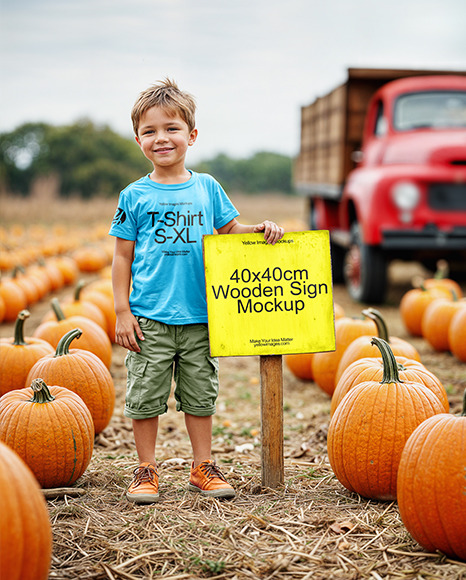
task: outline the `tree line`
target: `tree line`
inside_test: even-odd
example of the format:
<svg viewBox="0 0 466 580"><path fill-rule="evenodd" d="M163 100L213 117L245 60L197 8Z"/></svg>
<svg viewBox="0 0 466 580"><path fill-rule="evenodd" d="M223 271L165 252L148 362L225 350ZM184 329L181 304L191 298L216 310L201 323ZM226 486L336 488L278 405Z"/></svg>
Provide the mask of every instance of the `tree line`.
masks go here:
<svg viewBox="0 0 466 580"><path fill-rule="evenodd" d="M57 126L39 122L23 124L11 132L0 133L0 190L13 195L29 196L37 179L54 175L57 186L57 194L64 198L74 195L86 198L117 195L126 185L151 171L151 164L141 153L134 140L120 135L107 126L98 126L86 118L69 125ZM233 159L222 153L213 158L189 167L196 171L211 173L227 191L248 193L269 192L293 193L292 180L292 158L271 152L258 152L248 159Z"/></svg>

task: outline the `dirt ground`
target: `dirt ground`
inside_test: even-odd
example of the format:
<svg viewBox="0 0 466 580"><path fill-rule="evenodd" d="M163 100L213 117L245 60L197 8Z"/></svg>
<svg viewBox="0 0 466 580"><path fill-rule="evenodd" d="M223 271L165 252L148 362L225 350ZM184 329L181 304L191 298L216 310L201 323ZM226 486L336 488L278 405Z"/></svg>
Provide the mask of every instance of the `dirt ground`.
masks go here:
<svg viewBox="0 0 466 580"><path fill-rule="evenodd" d="M221 386L217 412L214 417L213 448L214 457L237 492L236 498L228 501L201 498L186 491L191 454L182 416L176 412L172 400L168 413L161 418L157 454L159 465L161 502L151 506L131 506L124 497L136 460L130 421L122 415L125 384L124 349L114 345L111 371L115 382L117 397L114 415L108 427L96 437L93 458L87 470L75 485L78 495L47 499L53 532L53 553L50 579L147 579L151 578L280 579L449 579L466 578L466 564L424 551L410 536L402 522L395 502L379 502L368 500L346 490L333 475L326 452L326 438L329 421L330 399L315 383L298 380L283 363L285 484L276 490L261 485L260 364L259 357L232 357L220 359ZM409 337L403 326L398 308L401 297L410 287L413 273L425 274L418 265L394 263L390 271L391 285L387 304L378 308L385 317L391 335L411 340L419 351L424 365L437 375L447 389L452 413L458 413L466 383L466 366L447 354L435 353L424 340ZM252 201L240 196L234 202L253 224L258 210L269 209L268 217L277 221L305 220L306 207L302 199L284 199L272 204L263 199ZM361 314L362 306L351 301L342 286L335 286L334 299L349 316ZM26 325L26 334L31 334L49 305L45 300L31 309L31 316ZM0 326L0 336L11 336L12 325L4 324ZM63 289L59 297L71 292Z"/></svg>

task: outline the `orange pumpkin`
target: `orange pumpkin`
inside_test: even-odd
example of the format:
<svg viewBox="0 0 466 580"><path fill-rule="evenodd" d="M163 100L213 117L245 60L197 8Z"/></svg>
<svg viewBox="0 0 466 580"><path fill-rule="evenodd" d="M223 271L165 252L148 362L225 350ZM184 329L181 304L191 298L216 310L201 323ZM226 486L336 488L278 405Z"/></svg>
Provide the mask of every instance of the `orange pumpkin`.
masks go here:
<svg viewBox="0 0 466 580"><path fill-rule="evenodd" d="M24 322L30 315L29 311L23 309L18 315L15 325L13 338L0 338L0 396L14 389L21 389L25 387L25 382L29 371L32 367L39 359L48 354L53 354L53 347L46 341L39 338L31 337L24 337Z"/></svg>
<svg viewBox="0 0 466 580"><path fill-rule="evenodd" d="M453 315L448 330L448 340L451 353L462 362L466 362L466 308L462 308Z"/></svg>
<svg viewBox="0 0 466 580"><path fill-rule="evenodd" d="M302 354L287 354L284 356L286 365L293 375L302 380L307 381L311 381L313 378L311 364L313 353L304 353Z"/></svg>
<svg viewBox="0 0 466 580"><path fill-rule="evenodd" d="M427 289L424 285L419 288L414 288L406 292L402 297L400 303L400 314L405 327L412 336L422 336L422 317L428 305L435 299L441 298L452 299L451 291L437 287Z"/></svg>
<svg viewBox="0 0 466 580"><path fill-rule="evenodd" d="M30 385L33 379L42 378L47 384L56 384L65 387L78 394L86 404L90 411L93 419L95 434L100 433L109 423L112 416L115 403L115 391L113 379L108 369L102 361L93 353L79 348L69 350L71 342L82 335L82 331L78 327L66 333L57 345L56 352L40 359L31 369L25 382Z"/></svg>
<svg viewBox="0 0 466 580"><path fill-rule="evenodd" d="M0 323L3 321L5 313L6 308L5 306L5 302L1 294L0 295Z"/></svg>
<svg viewBox="0 0 466 580"><path fill-rule="evenodd" d="M61 272L63 276L64 280L64 285L66 286L76 283L79 273L79 269L75 260L69 256L60 256L53 259L53 262L56 266Z"/></svg>
<svg viewBox="0 0 466 580"><path fill-rule="evenodd" d="M466 561L466 503L465 480L466 442L466 391L465 393L462 415L458 416L447 414L441 414L427 419L415 429L407 441L402 453L398 471L397 492L398 506L402 520L409 532L418 543L430 552L440 551L452 558L457 558Z"/></svg>
<svg viewBox="0 0 466 580"><path fill-rule="evenodd" d="M368 357L359 359L348 366L343 373L337 384L332 397L330 413L333 414L341 401L349 390L363 382L370 381L381 381L383 378L383 363L382 358ZM398 367L399 376L402 381L417 382L423 384L435 394L443 405L445 412L449 412L449 403L447 394L445 388L437 376L425 367L421 362L401 356L396 356L396 360Z"/></svg>
<svg viewBox="0 0 466 580"><path fill-rule="evenodd" d="M18 455L9 447L0 441L0 562L0 578L7 580L47 580L51 563L52 541L52 532L46 503L38 483L30 469Z"/></svg>
<svg viewBox="0 0 466 580"><path fill-rule="evenodd" d="M437 264L437 269L435 273L433 278L424 279L423 284L426 289L437 288L446 289L454 293L457 298L461 298L463 294L461 286L457 282L452 279L448 278L449 268L448 263L444 260L439 260Z"/></svg>
<svg viewBox="0 0 466 580"><path fill-rule="evenodd" d="M343 307L339 304L338 303L334 303L334 316L336 320L345 316L345 312Z"/></svg>
<svg viewBox="0 0 466 580"><path fill-rule="evenodd" d="M29 306L34 304L40 300L41 296L39 289L33 279L28 276L24 273L24 268L20 267L14 267L12 275L12 280L16 282L17 285L21 287L26 295L27 301L27 305Z"/></svg>
<svg viewBox="0 0 466 580"><path fill-rule="evenodd" d="M103 330L107 331L107 321L101 309L95 304L81 297L81 292L86 283L82 279L76 286L72 299L71 297L61 303L61 308L65 317L76 316L83 316L92 320L100 326ZM52 308L51 310L42 317L41 323L57 318Z"/></svg>
<svg viewBox="0 0 466 580"><path fill-rule="evenodd" d="M48 387L42 379L35 379L29 388L11 391L0 397L0 439L12 448L28 464L42 488L51 488L71 485L83 474L90 461L93 449L94 431L92 417L86 405L79 396L68 389L58 386Z"/></svg>
<svg viewBox="0 0 466 580"><path fill-rule="evenodd" d="M113 291L112 280L108 278L100 278L89 283L86 287L86 291L97 291L102 292L109 296L113 301Z"/></svg>
<svg viewBox="0 0 466 580"><path fill-rule="evenodd" d="M108 261L107 255L104 250L97 246L84 246L79 248L72 254L81 272L97 272L103 269L107 265Z"/></svg>
<svg viewBox="0 0 466 580"><path fill-rule="evenodd" d="M91 290L84 288L82 295L85 300L93 303L100 308L103 313L106 320L106 330L111 342L115 343L116 312L115 314L113 298L103 291Z"/></svg>
<svg viewBox="0 0 466 580"><path fill-rule="evenodd" d="M110 368L112 356L112 345L106 332L95 322L83 316L75 316L65 317L59 302L56 298L52 298L51 304L57 319L44 322L38 326L32 336L48 341L55 349L61 338L69 331L77 327L82 329L83 333L80 339L80 347L85 350L91 351L99 357L109 369Z"/></svg>
<svg viewBox="0 0 466 580"><path fill-rule="evenodd" d="M363 309L362 314L375 322L377 329L377 336L388 342L395 356L403 356L409 359L420 361L420 356L418 350L409 342L397 337L389 336L387 325L381 313L377 310L373 308ZM372 345L372 337L368 335L364 335L357 338L351 342L343 354L337 368L335 382L338 383L345 369L352 363L360 358L369 357L380 357L380 352L376 345Z"/></svg>
<svg viewBox="0 0 466 580"><path fill-rule="evenodd" d="M338 406L330 421L327 440L327 447L330 464L337 478L344 487L364 497L379 500L396 500L397 475L399 462L403 448L409 436L420 423L429 417L444 412L443 406L435 395L423 385L417 382L400 382L396 361L388 343L376 337L372 340L380 347L384 366L383 381L369 381L361 383L349 391Z"/></svg>
<svg viewBox="0 0 466 580"><path fill-rule="evenodd" d="M3 275L0 279L0 295L3 299L5 308L4 313L3 320L7 322L11 322L15 321L20 311L26 309L27 305L27 297L24 291L14 280L6 278Z"/></svg>
<svg viewBox="0 0 466 580"><path fill-rule="evenodd" d="M53 260L48 259L44 261L43 266L50 280L51 284L51 290L54 291L60 290L65 285L65 281L63 273Z"/></svg>
<svg viewBox="0 0 466 580"><path fill-rule="evenodd" d="M43 298L45 296L52 291L52 285L49 274L46 269L42 266L38 264L34 264L28 268L27 273L35 279L36 279L36 283L40 286L40 291Z"/></svg>
<svg viewBox="0 0 466 580"><path fill-rule="evenodd" d="M369 319L345 317L335 320L335 328L336 350L329 352L315 353L312 359L312 372L314 380L321 389L331 396L336 386L335 378L339 362L349 344L358 337L362 335L368 335L373 336L377 331L375 323Z"/></svg>
<svg viewBox="0 0 466 580"><path fill-rule="evenodd" d="M459 300L455 297L452 299L440 298L430 303L427 307L423 315L421 323L422 334L424 338L436 351L441 352L449 351L450 347L448 335L450 324L456 312L462 308L466 308L466 301Z"/></svg>

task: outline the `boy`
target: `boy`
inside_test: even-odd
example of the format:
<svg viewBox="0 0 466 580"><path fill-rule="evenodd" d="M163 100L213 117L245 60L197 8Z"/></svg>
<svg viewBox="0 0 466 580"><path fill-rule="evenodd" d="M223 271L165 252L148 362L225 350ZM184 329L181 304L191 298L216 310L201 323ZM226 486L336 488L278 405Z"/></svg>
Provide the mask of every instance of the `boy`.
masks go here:
<svg viewBox="0 0 466 580"><path fill-rule="evenodd" d="M194 144L198 133L195 127L195 101L191 95L180 90L174 82L167 79L142 92L134 105L131 116L136 140L145 156L152 162L152 173L131 184L121 192L118 207L109 233L116 237L112 273L116 322L116 342L129 350L125 361L128 371L125 415L131 418L139 465L134 471L134 478L126 494L129 500L138 503L151 503L159 500L155 451L159 415L165 413L174 372L176 409L184 412L186 426L193 452L193 458L188 489L207 496L232 497L236 494L211 457L212 418L218 393L218 360L209 356L204 270L202 252L202 235L214 233L214 227L219 234L255 232L264 232L266 242L274 244L283 236L284 230L269 220L250 227L237 222L238 213L219 184L209 175L196 173L185 168L185 158L188 148Z"/></svg>

